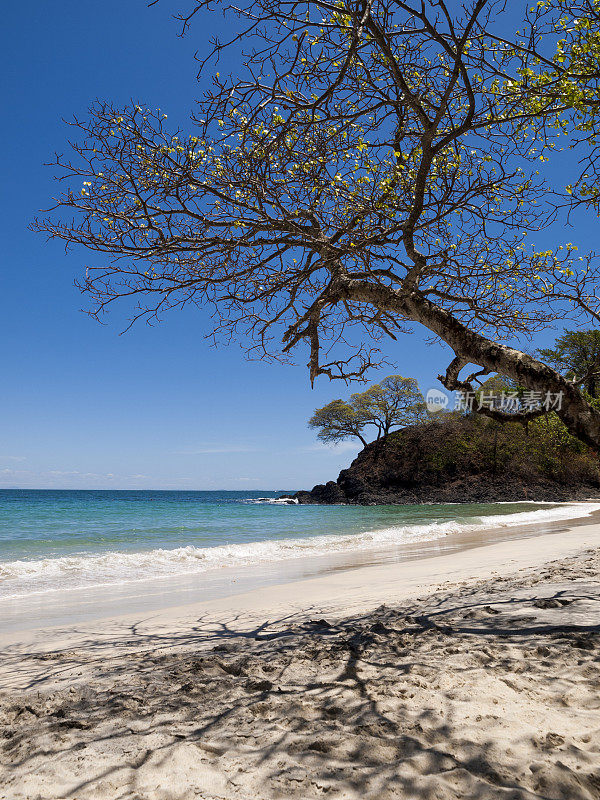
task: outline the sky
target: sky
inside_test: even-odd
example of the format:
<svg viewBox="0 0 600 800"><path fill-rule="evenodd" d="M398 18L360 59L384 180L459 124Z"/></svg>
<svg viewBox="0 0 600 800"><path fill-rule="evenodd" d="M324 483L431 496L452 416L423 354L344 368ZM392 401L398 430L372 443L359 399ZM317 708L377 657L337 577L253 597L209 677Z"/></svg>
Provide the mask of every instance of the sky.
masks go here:
<svg viewBox="0 0 600 800"><path fill-rule="evenodd" d="M223 29L220 16L205 17L183 41L170 15L176 6L167 1L150 8L139 0L106 0L103 4L64 0L57 5L35 0L31 3L9 3L4 10L0 59L4 80L1 143L2 173L0 279L0 340L2 344L2 389L0 397L0 488L300 489L335 478L360 449L353 441L334 448L322 446L305 423L317 406L361 388L320 379L312 390L304 363L293 366L248 361L239 345L215 349L203 338L210 329L209 315L199 308L173 312L154 328L141 323L122 336L124 316L109 317L103 326L80 311L86 304L73 282L92 257L83 251L65 253L62 245L27 230L33 217L49 205L56 190L52 169L43 165L64 150L69 133L63 119L82 114L96 98L127 104L130 99L166 110L170 118L185 120L199 94L193 53L206 51L211 34ZM394 371L418 379L422 391L437 385L436 376L449 361L450 350L441 344L428 345L422 332L390 344L385 353L397 366L371 375L374 381Z"/></svg>

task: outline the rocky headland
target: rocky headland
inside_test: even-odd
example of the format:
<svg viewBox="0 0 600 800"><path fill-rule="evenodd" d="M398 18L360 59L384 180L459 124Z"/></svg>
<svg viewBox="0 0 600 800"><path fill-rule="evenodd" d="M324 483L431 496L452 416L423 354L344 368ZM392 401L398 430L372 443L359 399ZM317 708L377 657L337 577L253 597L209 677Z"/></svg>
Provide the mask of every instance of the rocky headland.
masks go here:
<svg viewBox="0 0 600 800"><path fill-rule="evenodd" d="M580 500L598 496L600 489L600 472L598 456L550 421L542 420L527 429L516 423L502 425L476 415L456 418L449 415L440 421L404 428L366 446L347 469L341 471L336 481L319 484L309 491L300 491L288 498L302 504L403 504L422 503Z"/></svg>

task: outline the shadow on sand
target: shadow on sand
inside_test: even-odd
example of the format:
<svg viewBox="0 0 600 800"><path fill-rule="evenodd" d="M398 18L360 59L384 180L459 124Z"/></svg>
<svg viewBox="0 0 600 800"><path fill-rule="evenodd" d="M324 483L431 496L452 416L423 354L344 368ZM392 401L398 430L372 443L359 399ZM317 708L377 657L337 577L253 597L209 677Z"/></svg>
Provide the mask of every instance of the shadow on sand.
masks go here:
<svg viewBox="0 0 600 800"><path fill-rule="evenodd" d="M398 609L382 607L370 614L337 621L293 615L249 628L241 615L225 622L201 618L182 635L144 634L143 619L115 636L111 658L106 657L106 642L90 641L76 652L60 650L26 656L40 667L24 693L0 696L0 760L6 797L184 800L188 798L352 798L422 800L521 798L584 800L600 799L600 588L591 578L598 575L598 558L589 552L584 558L584 583L574 559L559 562L535 579L495 580ZM10 650L3 655L3 669L27 672L25 654ZM70 676L67 684L56 683L62 674Z"/></svg>

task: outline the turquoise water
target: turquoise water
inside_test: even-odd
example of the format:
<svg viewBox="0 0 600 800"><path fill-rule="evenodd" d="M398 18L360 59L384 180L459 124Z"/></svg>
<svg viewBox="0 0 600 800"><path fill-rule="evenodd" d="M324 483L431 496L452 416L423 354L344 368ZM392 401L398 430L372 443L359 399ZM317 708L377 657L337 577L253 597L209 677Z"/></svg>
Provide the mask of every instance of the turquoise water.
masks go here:
<svg viewBox="0 0 600 800"><path fill-rule="evenodd" d="M15 598L60 590L121 584L148 579L199 575L224 567L265 565L307 556L371 549L436 538L464 530L581 516L581 507L561 505L521 503L358 507L346 506L300 506L274 502L282 492L92 491L0 490L0 598Z"/></svg>

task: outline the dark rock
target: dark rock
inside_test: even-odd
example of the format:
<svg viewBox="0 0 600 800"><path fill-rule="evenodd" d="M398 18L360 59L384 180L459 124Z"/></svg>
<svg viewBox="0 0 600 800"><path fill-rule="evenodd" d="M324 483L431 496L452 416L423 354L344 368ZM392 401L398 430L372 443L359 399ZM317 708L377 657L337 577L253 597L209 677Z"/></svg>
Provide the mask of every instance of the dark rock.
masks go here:
<svg viewBox="0 0 600 800"><path fill-rule="evenodd" d="M464 502L484 503L501 501L514 502L524 501L553 502L598 497L600 481L597 458L583 455L575 450L548 454L542 445L532 449L533 435L514 422L502 427L497 435L498 445L496 458L496 431L485 418L475 415L443 422L432 422L402 429L366 446L348 468L341 471L337 481L317 485L310 491L300 491L286 498L302 504L350 504L371 505ZM547 458L534 462L532 452L543 452Z"/></svg>
<svg viewBox="0 0 600 800"><path fill-rule="evenodd" d="M330 481L323 485L316 485L310 493L315 503L331 504L342 503L346 502L346 498L343 490L335 481Z"/></svg>

